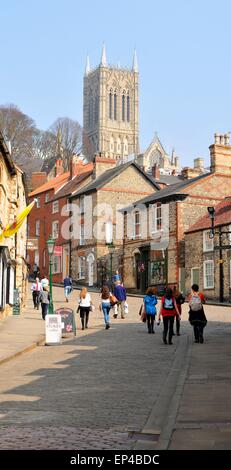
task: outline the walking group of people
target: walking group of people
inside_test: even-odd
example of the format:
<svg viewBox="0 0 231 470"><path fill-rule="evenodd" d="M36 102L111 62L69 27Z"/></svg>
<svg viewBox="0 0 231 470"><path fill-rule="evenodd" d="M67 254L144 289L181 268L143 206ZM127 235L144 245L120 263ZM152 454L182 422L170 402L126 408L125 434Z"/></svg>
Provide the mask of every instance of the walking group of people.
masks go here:
<svg viewBox="0 0 231 470"><path fill-rule="evenodd" d="M155 333L154 328L154 323L157 315L157 324L159 324L162 316L163 322L163 343L172 345L172 338L174 334L174 321L176 317L176 332L177 336L180 336L180 324L182 309L182 305L185 301L185 298L179 290L175 286L174 289L167 288L165 294L161 299L161 303L158 315L156 307L158 302L157 295L157 289L153 287L149 287L143 301L143 308L142 316L145 321L147 321L147 325L148 333L153 334ZM204 343L203 331L207 321L204 311L203 305L205 302L204 294L199 292L199 286L196 284L192 284L191 292L188 298L189 304L189 321L194 329L194 333L195 343Z"/></svg>
<svg viewBox="0 0 231 470"><path fill-rule="evenodd" d="M110 328L110 312L112 308L114 312L113 317L116 319L120 313L121 318L124 319L125 317L125 312L127 311L126 296L126 291L119 274L117 270L113 278L113 287L114 288L110 289L107 283L103 283L101 290L99 302L99 309L103 312L105 325L106 330ZM79 311L82 325L82 330L88 328L89 312L93 310L94 308L90 295L85 287L80 291L79 305L77 311Z"/></svg>
<svg viewBox="0 0 231 470"><path fill-rule="evenodd" d="M167 288L164 296L162 297L158 314L157 309L158 300L157 295L157 288L153 287L149 287L143 300L142 312L142 316L147 323L147 329L149 334L155 334L154 326L156 318L159 325L162 317L163 323L163 340L164 344L172 344L172 337L175 335L174 330L174 322L176 318L176 335L180 337L180 325L182 309L182 305L185 301L185 298L175 285L173 289ZM110 288L106 281L103 283L100 294L99 309L104 314L105 329L110 329L110 312L113 308L113 316L116 320L120 314L121 319L125 319L125 314L128 310L126 290L122 282L120 274L116 271ZM195 343L204 343L203 331L207 321L204 310L205 298L203 293L199 292L199 285L193 284L188 298L189 304L189 322L193 326ZM50 302L49 283L46 274L41 281L37 276L31 287L34 308L38 310L41 303L43 321L45 320ZM89 314L94 308L90 293L88 293L87 288L83 287L80 293L77 310L80 314L82 329L88 328ZM68 298L72 290L72 277L66 276L63 282L66 302L69 302Z"/></svg>
<svg viewBox="0 0 231 470"><path fill-rule="evenodd" d="M49 286L49 282L46 276L46 274L41 281L40 281L39 277L36 277L34 283L33 283L31 288L32 292L32 297L34 306L34 310L35 309L39 310L39 305L41 302L42 313L42 317L44 321L48 311L48 309L50 301Z"/></svg>

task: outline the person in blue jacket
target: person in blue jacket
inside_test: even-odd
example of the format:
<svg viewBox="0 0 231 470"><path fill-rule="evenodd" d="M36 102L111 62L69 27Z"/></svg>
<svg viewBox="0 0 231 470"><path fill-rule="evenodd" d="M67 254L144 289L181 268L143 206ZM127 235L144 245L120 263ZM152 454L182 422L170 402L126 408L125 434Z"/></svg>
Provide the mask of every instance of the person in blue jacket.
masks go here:
<svg viewBox="0 0 231 470"><path fill-rule="evenodd" d="M144 304L146 313L148 333L155 333L154 328L154 324L156 313L157 313L156 308L158 301L156 294L157 294L157 289L154 287L149 287L146 292L146 294L144 298Z"/></svg>

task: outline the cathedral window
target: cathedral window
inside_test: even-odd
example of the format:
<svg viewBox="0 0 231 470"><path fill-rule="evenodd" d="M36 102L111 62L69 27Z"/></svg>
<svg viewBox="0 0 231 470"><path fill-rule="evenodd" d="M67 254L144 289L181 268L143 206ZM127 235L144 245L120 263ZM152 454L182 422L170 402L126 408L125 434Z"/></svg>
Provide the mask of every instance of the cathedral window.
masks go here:
<svg viewBox="0 0 231 470"><path fill-rule="evenodd" d="M122 120L124 123L125 119L125 92L123 92L122 99Z"/></svg>
<svg viewBox="0 0 231 470"><path fill-rule="evenodd" d="M130 122L130 97L131 96L127 95L127 121Z"/></svg>
<svg viewBox="0 0 231 470"><path fill-rule="evenodd" d="M109 119L112 119L112 90L110 90L109 97Z"/></svg>
<svg viewBox="0 0 231 470"><path fill-rule="evenodd" d="M114 120L117 120L117 95L115 90L114 95Z"/></svg>

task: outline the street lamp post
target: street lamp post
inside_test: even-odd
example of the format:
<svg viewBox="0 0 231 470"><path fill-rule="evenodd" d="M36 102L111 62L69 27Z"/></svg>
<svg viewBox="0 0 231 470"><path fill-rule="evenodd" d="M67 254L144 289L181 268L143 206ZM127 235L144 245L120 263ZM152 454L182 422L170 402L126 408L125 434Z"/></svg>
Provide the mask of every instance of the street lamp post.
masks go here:
<svg viewBox="0 0 231 470"><path fill-rule="evenodd" d="M50 236L46 243L47 245L48 252L49 256L49 283L50 295L49 310L49 314L53 314L54 312L53 305L52 286L52 273L53 255L55 243L55 240L53 239L51 235Z"/></svg>
<svg viewBox="0 0 231 470"><path fill-rule="evenodd" d="M214 250L219 250L219 299L222 304L224 301L224 282L223 251L225 249L230 249L231 247L230 245L223 245L222 242L222 235L225 234L230 234L231 232L231 231L222 231L222 227L218 225L218 231L215 230L215 208L213 207L208 207L207 209L211 220L211 224L210 233L209 235L210 239L213 239L216 233L219 235L219 244L218 246L214 246Z"/></svg>

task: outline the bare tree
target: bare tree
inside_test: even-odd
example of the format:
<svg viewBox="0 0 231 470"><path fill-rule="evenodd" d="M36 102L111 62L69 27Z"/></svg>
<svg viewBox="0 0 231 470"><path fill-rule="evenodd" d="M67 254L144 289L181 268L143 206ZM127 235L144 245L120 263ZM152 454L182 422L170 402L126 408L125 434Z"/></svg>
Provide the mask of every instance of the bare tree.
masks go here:
<svg viewBox="0 0 231 470"><path fill-rule="evenodd" d="M34 155L34 143L39 133L38 129L36 127L34 120L25 114L21 112L19 108L12 104L8 105L0 106L0 128L5 139L11 143L11 150L14 161L29 175L32 171L38 170L41 165L41 161Z"/></svg>
<svg viewBox="0 0 231 470"><path fill-rule="evenodd" d="M54 122L50 128L50 131L56 136L57 148L57 153L63 158L64 164L65 169L68 169L70 160L73 154L77 154L81 152L82 146L82 128L78 122L66 117L64 118L59 118Z"/></svg>

